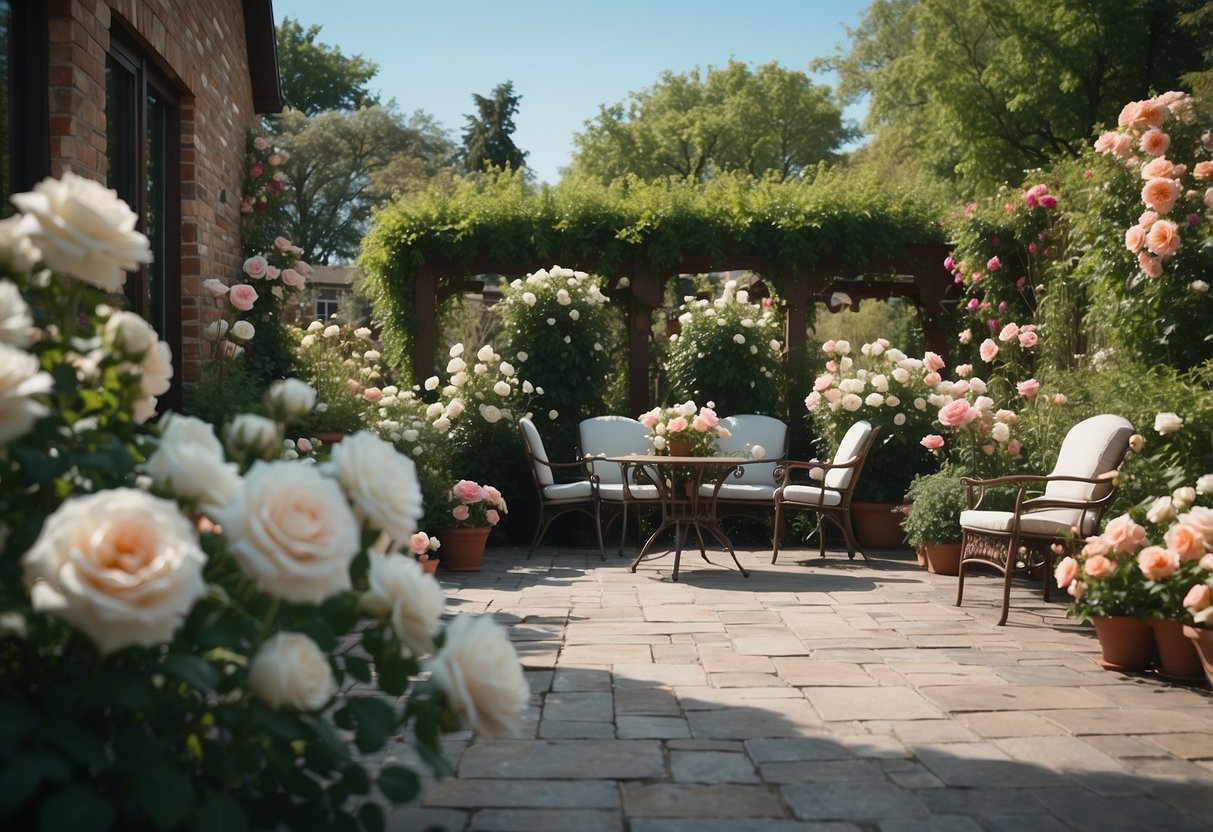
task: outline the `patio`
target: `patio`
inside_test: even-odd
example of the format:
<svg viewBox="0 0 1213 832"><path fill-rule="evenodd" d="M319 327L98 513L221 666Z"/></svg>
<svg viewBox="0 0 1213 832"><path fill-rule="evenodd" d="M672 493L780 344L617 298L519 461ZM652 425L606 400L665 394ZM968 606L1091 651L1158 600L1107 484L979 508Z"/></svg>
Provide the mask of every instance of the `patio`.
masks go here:
<svg viewBox="0 0 1213 832"><path fill-rule="evenodd" d="M874 552L872 562L848 561L844 553L791 550L773 567L767 551L738 551L751 577L689 557L678 583L669 582L671 558L645 563L632 575L626 558L599 563L596 551L547 546L526 562L524 548L491 548L480 574L439 573L452 611L490 614L509 628L534 693L526 724L518 740L488 741L457 733L445 743L456 777L427 785L419 805L389 815L388 829L405 830L436 824L451 830L630 830L634 832L766 830L1069 830L1208 829L1213 777L1213 694L1153 678L1101 670L1094 631L1066 617L1063 602L1043 603L1038 587L1016 583L1008 626L996 627L1002 581L984 573L969 580L964 608L953 607L956 578L926 573L906 551ZM402 743L388 755L413 762Z"/></svg>

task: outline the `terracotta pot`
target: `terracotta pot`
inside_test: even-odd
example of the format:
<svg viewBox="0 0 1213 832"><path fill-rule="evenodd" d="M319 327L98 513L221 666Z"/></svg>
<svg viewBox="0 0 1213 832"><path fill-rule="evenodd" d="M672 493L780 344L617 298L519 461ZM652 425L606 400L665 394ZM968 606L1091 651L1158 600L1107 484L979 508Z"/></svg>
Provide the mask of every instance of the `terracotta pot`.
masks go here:
<svg viewBox="0 0 1213 832"><path fill-rule="evenodd" d="M477 571L481 569L486 542L491 531L491 526L465 528L448 528L435 530L435 535L442 541L442 561L447 571L462 572Z"/></svg>
<svg viewBox="0 0 1213 832"><path fill-rule="evenodd" d="M924 548L928 571L939 575L958 575L961 552L961 544L956 543L952 544L927 544Z"/></svg>
<svg viewBox="0 0 1213 832"><path fill-rule="evenodd" d="M906 546L904 532L900 525L904 515L898 504L853 502L850 507L854 531L858 543L864 548L902 548Z"/></svg>
<svg viewBox="0 0 1213 832"><path fill-rule="evenodd" d="M1183 625L1182 630L1184 636L1188 638L1192 644L1202 665L1207 683L1213 688L1213 629Z"/></svg>
<svg viewBox="0 0 1213 832"><path fill-rule="evenodd" d="M1153 630L1148 620L1129 616L1100 616L1093 619L1101 650L1102 656L1098 663L1106 669L1133 672L1143 672L1152 660L1154 649L1154 639Z"/></svg>
<svg viewBox="0 0 1213 832"><path fill-rule="evenodd" d="M318 431L313 434L313 437L328 445L335 444L341 441L345 434L343 431Z"/></svg>
<svg viewBox="0 0 1213 832"><path fill-rule="evenodd" d="M689 440L681 439L670 439L667 444L668 455L686 457L691 456L691 446Z"/></svg>
<svg viewBox="0 0 1213 832"><path fill-rule="evenodd" d="M916 551L917 564L920 568L928 568L928 562L925 548Z"/></svg>
<svg viewBox="0 0 1213 832"><path fill-rule="evenodd" d="M1151 619L1159 663L1159 672L1161 676L1178 682L1201 682L1205 678L1200 658L1192 642L1184 636L1182 623L1173 620Z"/></svg>
<svg viewBox="0 0 1213 832"><path fill-rule="evenodd" d="M439 560L433 557L429 557L425 559L418 558L418 561L426 574L434 575L438 569Z"/></svg>

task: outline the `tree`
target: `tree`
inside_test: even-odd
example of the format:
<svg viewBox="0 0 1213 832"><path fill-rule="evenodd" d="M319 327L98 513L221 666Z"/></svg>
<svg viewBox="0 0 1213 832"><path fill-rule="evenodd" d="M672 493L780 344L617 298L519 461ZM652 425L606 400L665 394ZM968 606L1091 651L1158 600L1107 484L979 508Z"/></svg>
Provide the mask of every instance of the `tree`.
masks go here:
<svg viewBox="0 0 1213 832"><path fill-rule="evenodd" d="M739 170L758 176L772 171L782 180L796 175L819 162L835 160L837 149L857 133L843 125L841 111L831 101L829 88L813 84L806 74L784 68L773 62L753 71L743 62L732 61L723 69L676 74L667 70L655 85L632 95L629 101L601 107L597 118L587 121L585 131L574 135L577 151L572 168L607 182L630 173L648 179L671 175L702 180L720 171Z"/></svg>
<svg viewBox="0 0 1213 832"><path fill-rule="evenodd" d="M417 112L408 121L388 107L372 106L352 112L328 111L310 118L298 111L289 111L276 118L278 142L291 150L289 160L283 164L287 197L284 201L285 226L281 233L303 249L305 261L322 263L353 258L365 231L372 207L395 193L416 190L449 166L455 147L427 114Z"/></svg>
<svg viewBox="0 0 1213 832"><path fill-rule="evenodd" d="M1213 20L1198 21L1183 30L1178 19L1200 5L1199 0L1055 0L1047 5L1034 0L875 0L858 28L851 31L850 51L821 65L837 70L844 102L871 96L865 128L875 136L873 158L889 165L921 164L933 175L959 179L965 192L986 190L998 182L1020 179L1023 171L1062 157L1074 157L1089 143L1094 125L1114 122L1123 103L1178 86L1183 73L1205 67L1199 44L1208 43Z"/></svg>
<svg viewBox="0 0 1213 832"><path fill-rule="evenodd" d="M516 147L511 137L516 128L513 119L522 96L514 93L512 81L508 81L494 88L491 99L473 93L477 114L466 116L468 124L463 134L464 154L464 167L467 172L480 172L488 165L504 168L523 169L527 153Z"/></svg>
<svg viewBox="0 0 1213 832"><path fill-rule="evenodd" d="M334 110L353 110L378 103L378 97L368 90L367 83L378 73L378 66L359 55L346 57L338 48L315 42L322 28L314 25L305 30L298 21L285 17L276 30L279 72L283 96L288 107L309 115Z"/></svg>

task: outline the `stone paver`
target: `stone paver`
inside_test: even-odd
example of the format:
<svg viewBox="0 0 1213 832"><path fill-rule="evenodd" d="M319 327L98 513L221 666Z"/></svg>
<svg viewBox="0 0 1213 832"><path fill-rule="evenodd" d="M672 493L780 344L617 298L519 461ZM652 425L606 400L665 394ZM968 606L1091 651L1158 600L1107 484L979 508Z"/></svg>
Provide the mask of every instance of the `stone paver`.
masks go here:
<svg viewBox="0 0 1213 832"><path fill-rule="evenodd" d="M668 557L627 571L631 561L548 544L528 562L523 548L490 549L482 573L439 574L454 611L489 612L508 629L526 669L533 696L521 737L492 741L462 735L444 744L456 776L435 782L427 775L421 802L388 814L388 830L441 826L453 832L564 832L1111 832L1152 828L1183 831L1209 828L1209 795L1213 793L1213 693L1144 675L1115 674L1098 668L1098 646L1089 627L1064 617L1064 600L1043 601L1038 586L1015 583L1008 627L996 627L1001 580L977 573L966 581L965 606L954 606L955 578L926 574L906 553L872 552L870 562L790 549L773 567L766 552L738 550L751 579L721 564L688 557L678 583L671 582Z"/></svg>

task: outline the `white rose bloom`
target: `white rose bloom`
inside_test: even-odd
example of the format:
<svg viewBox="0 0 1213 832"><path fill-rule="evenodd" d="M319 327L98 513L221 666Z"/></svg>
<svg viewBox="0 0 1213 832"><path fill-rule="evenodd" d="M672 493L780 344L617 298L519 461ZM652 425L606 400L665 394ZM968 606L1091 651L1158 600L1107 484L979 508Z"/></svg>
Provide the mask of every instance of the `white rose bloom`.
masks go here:
<svg viewBox="0 0 1213 832"><path fill-rule="evenodd" d="M836 340L835 352L840 355L844 356L850 353L851 348L849 342L845 340Z"/></svg>
<svg viewBox="0 0 1213 832"><path fill-rule="evenodd" d="M1162 496L1153 501L1147 512L1146 517L1151 523L1160 524L1169 522L1175 519L1176 515L1176 509L1170 496Z"/></svg>
<svg viewBox="0 0 1213 832"><path fill-rule="evenodd" d="M754 355L758 354L758 347L755 345L750 345L749 350L750 353Z"/></svg>
<svg viewBox="0 0 1213 832"><path fill-rule="evenodd" d="M453 398L444 409L444 415L451 419L455 419L462 415L465 410L465 404L460 398Z"/></svg>
<svg viewBox="0 0 1213 832"><path fill-rule="evenodd" d="M1213 493L1213 473L1202 475L1197 481L1195 487L1196 493L1202 495L1207 495Z"/></svg>
<svg viewBox="0 0 1213 832"><path fill-rule="evenodd" d="M886 376L882 374L877 374L871 378L870 382L874 390L881 393L884 393L888 391L889 384Z"/></svg>
<svg viewBox="0 0 1213 832"><path fill-rule="evenodd" d="M1174 433L1181 429L1185 420L1173 412L1163 412L1156 415L1154 423L1154 429L1161 435L1166 435Z"/></svg>
<svg viewBox="0 0 1213 832"><path fill-rule="evenodd" d="M974 401L973 406L978 410L984 413L992 409L994 404L993 400L987 396L978 396Z"/></svg>
<svg viewBox="0 0 1213 832"><path fill-rule="evenodd" d="M449 418L445 416L442 416L432 422L432 426L440 433L445 433L451 428L451 422Z"/></svg>
<svg viewBox="0 0 1213 832"><path fill-rule="evenodd" d="M54 271L97 287L107 292L117 292L125 285L126 273L153 261L147 237L135 229L139 218L113 191L92 180L67 172L59 180L48 178L39 183L32 192L14 195L10 199L24 215L22 228L27 232L32 243L40 249L44 263Z"/></svg>
<svg viewBox="0 0 1213 832"><path fill-rule="evenodd" d="M1183 510L1192 505L1196 498L1196 492L1194 488L1190 486L1186 486L1175 489L1171 496L1177 510Z"/></svg>
<svg viewBox="0 0 1213 832"><path fill-rule="evenodd" d="M914 399L913 405L917 411L925 411L927 404L926 400L922 397L918 397Z"/></svg>
<svg viewBox="0 0 1213 832"><path fill-rule="evenodd" d="M311 411L316 404L317 393L312 387L302 380L293 377L273 382L266 397L274 416L283 420L302 416Z"/></svg>
<svg viewBox="0 0 1213 832"><path fill-rule="evenodd" d="M769 342L769 347L772 352L779 352L782 348L780 341L773 339Z"/></svg>
<svg viewBox="0 0 1213 832"><path fill-rule="evenodd" d="M502 380L498 380L494 385L493 390L496 394L503 397L508 396L511 391L510 385L506 382Z"/></svg>
<svg viewBox="0 0 1213 832"><path fill-rule="evenodd" d="M466 363L460 356L451 358L446 367L446 371L450 376L466 369Z"/></svg>
<svg viewBox="0 0 1213 832"><path fill-rule="evenodd" d="M514 375L516 371L513 365L506 361L502 361L498 368L500 373L504 376L510 376Z"/></svg>
<svg viewBox="0 0 1213 832"><path fill-rule="evenodd" d="M901 426L905 424L907 420L907 416L903 413L897 413L894 417L893 421L895 426Z"/></svg>
<svg viewBox="0 0 1213 832"><path fill-rule="evenodd" d="M983 395L988 392L988 388L986 382L980 378L975 377L970 380L969 389L977 395Z"/></svg>
<svg viewBox="0 0 1213 832"><path fill-rule="evenodd" d="M557 419L559 415L557 410L553 409L549 411L548 416L549 420L553 420Z"/></svg>
<svg viewBox="0 0 1213 832"><path fill-rule="evenodd" d="M410 656L426 656L434 652L434 637L441 628L441 618L445 605L445 596L438 582L424 572L418 561L399 553L392 553L384 556L372 556L370 560L367 590L360 599L360 609L377 618L388 620L392 630Z"/></svg>
<svg viewBox="0 0 1213 832"><path fill-rule="evenodd" d="M155 331L140 315L127 311L116 311L107 319L103 330L102 341L107 350L120 359L139 363L159 339ZM222 324L220 337L226 334L228 326L226 321L218 321L214 324Z"/></svg>
<svg viewBox="0 0 1213 832"><path fill-rule="evenodd" d="M226 505L240 489L241 483L237 465L226 461L223 447L210 424L194 417L174 413L167 416L163 433L157 447L142 467L157 488L194 505L207 516Z"/></svg>
<svg viewBox="0 0 1213 832"><path fill-rule="evenodd" d="M225 444L235 457L250 454L259 458L272 458L276 455L282 438L276 422L258 414L242 413L233 418L224 429Z"/></svg>
<svg viewBox="0 0 1213 832"><path fill-rule="evenodd" d="M398 542L407 541L417 529L422 513L422 494L414 462L394 449L392 445L370 431L362 431L334 446L331 456L337 479L354 505L356 515L366 520Z"/></svg>
<svg viewBox="0 0 1213 832"><path fill-rule="evenodd" d="M316 343L315 335L311 334L307 334L300 340L300 347L305 350L309 349Z"/></svg>
<svg viewBox="0 0 1213 832"><path fill-rule="evenodd" d="M890 347L885 352L885 360L894 365L898 365L908 357L903 352L896 348Z"/></svg>
<svg viewBox="0 0 1213 832"><path fill-rule="evenodd" d="M325 327L322 332L323 337L329 339L337 337L340 333L340 327L334 323Z"/></svg>
<svg viewBox="0 0 1213 832"><path fill-rule="evenodd" d="M317 711L325 706L337 692L337 686L328 658L313 640L303 633L282 631L273 635L262 644L249 666L249 685L255 694L276 710L303 712Z"/></svg>
<svg viewBox="0 0 1213 832"><path fill-rule="evenodd" d="M765 458L766 452L764 446L755 443L750 450L750 455L753 460L761 460Z"/></svg>
<svg viewBox="0 0 1213 832"><path fill-rule="evenodd" d="M451 387L458 388L463 386L468 382L469 377L466 371L460 371L451 376Z"/></svg>
<svg viewBox="0 0 1213 832"><path fill-rule="evenodd" d="M360 327L354 330L355 337L362 340L370 340L373 332L367 327Z"/></svg>
<svg viewBox="0 0 1213 832"><path fill-rule="evenodd" d="M306 332L310 334L314 334L322 332L326 326L320 321L316 320L309 323L308 327L306 328Z"/></svg>
<svg viewBox="0 0 1213 832"><path fill-rule="evenodd" d="M1008 441L1010 437L1010 428L1006 423L1000 422L996 422L991 431L991 435L994 440L999 443L1004 443Z"/></svg>
<svg viewBox="0 0 1213 832"><path fill-rule="evenodd" d="M477 353L477 359L481 362L488 362L499 358L490 345L483 345Z"/></svg>
<svg viewBox="0 0 1213 832"><path fill-rule="evenodd" d="M864 403L870 407L877 408L883 406L885 399L880 393L873 392L864 399Z"/></svg>
<svg viewBox="0 0 1213 832"><path fill-rule="evenodd" d="M1209 284L1205 281L1197 279L1192 281L1189 285L1191 291L1197 294L1204 294L1208 292L1209 288Z"/></svg>
<svg viewBox="0 0 1213 832"><path fill-rule="evenodd" d="M0 343L6 343L16 347L24 347L29 345L33 321L29 313L29 309L16 284L8 280L0 280Z"/></svg>
<svg viewBox="0 0 1213 832"><path fill-rule="evenodd" d="M50 393L53 386L52 376L40 370L40 364L36 356L0 341L0 445L6 444L28 433L38 419L47 414L48 408L33 396Z"/></svg>
<svg viewBox="0 0 1213 832"><path fill-rule="evenodd" d="M907 384L909 381L909 372L905 368L897 367L891 373L894 380L903 385Z"/></svg>
<svg viewBox="0 0 1213 832"><path fill-rule="evenodd" d="M533 393L535 388L530 381L523 381L522 385L522 389L524 393L528 394Z"/></svg>
<svg viewBox="0 0 1213 832"><path fill-rule="evenodd" d="M840 405L849 412L857 411L863 405L863 400L857 395L853 393L849 393L841 397Z"/></svg>
<svg viewBox="0 0 1213 832"><path fill-rule="evenodd" d="M733 341L738 344L745 344L746 340L744 335L740 333L733 335Z"/></svg>
<svg viewBox="0 0 1213 832"><path fill-rule="evenodd" d="M9 266L13 272L21 273L30 271L42 258L42 254L30 239L28 232L31 227L31 222L17 215L0 221L0 262Z"/></svg>
<svg viewBox="0 0 1213 832"><path fill-rule="evenodd" d="M213 518L222 525L240 569L268 594L294 603L318 604L336 593L350 590L349 564L360 549L359 525L338 484L320 473L316 468L285 462L256 462L245 477L241 492Z"/></svg>
<svg viewBox="0 0 1213 832"><path fill-rule="evenodd" d="M477 375L486 375L488 372L488 368L487 364L481 363L476 363L473 368L473 372Z"/></svg>
<svg viewBox="0 0 1213 832"><path fill-rule="evenodd" d="M502 627L486 616L474 617L460 614L446 626L443 648L425 666L430 671L432 683L446 694L449 705L465 725L486 738L517 735L530 697L530 691L515 650Z"/></svg>
<svg viewBox="0 0 1213 832"><path fill-rule="evenodd" d="M580 311L574 308L569 311L569 318L575 321L579 319L580 315Z"/></svg>
<svg viewBox="0 0 1213 832"><path fill-rule="evenodd" d="M424 384L424 389L428 391L434 391L439 385L439 378L436 376L432 376L427 378Z"/></svg>
<svg viewBox="0 0 1213 832"><path fill-rule="evenodd" d="M69 499L47 518L39 537L22 558L23 578L35 610L64 620L95 642L102 654L133 645L152 646L168 643L197 601L207 593L202 573L206 560L192 525L173 503L136 489L121 488Z"/></svg>
<svg viewBox="0 0 1213 832"><path fill-rule="evenodd" d="M419 436L419 431L415 429L405 429L401 435L404 440L410 443L415 442Z"/></svg>
<svg viewBox="0 0 1213 832"><path fill-rule="evenodd" d="M249 341L255 334L255 328L249 321L241 319L235 322L230 329L232 337L240 341Z"/></svg>
<svg viewBox="0 0 1213 832"><path fill-rule="evenodd" d="M897 396L893 395L888 395L885 399L885 403L890 407L896 407L900 405L901 401Z"/></svg>
<svg viewBox="0 0 1213 832"><path fill-rule="evenodd" d="M439 402L435 402L428 405L426 411L426 419L432 419L436 418L443 413L444 409L443 405Z"/></svg>
<svg viewBox="0 0 1213 832"><path fill-rule="evenodd" d="M479 407L479 412L482 418L487 422L491 424L495 423L501 420L502 416L500 409L493 405L480 404Z"/></svg>
<svg viewBox="0 0 1213 832"><path fill-rule="evenodd" d="M364 352L363 357L367 362L378 362L382 356L380 352L376 350L368 350Z"/></svg>

